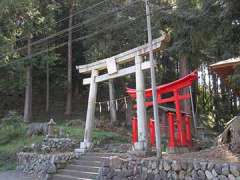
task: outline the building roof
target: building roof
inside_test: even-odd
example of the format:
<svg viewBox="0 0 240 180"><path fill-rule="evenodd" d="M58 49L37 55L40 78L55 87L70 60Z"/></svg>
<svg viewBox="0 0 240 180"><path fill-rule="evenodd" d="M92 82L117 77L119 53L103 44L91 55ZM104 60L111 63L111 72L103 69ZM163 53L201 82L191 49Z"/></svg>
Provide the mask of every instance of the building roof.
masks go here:
<svg viewBox="0 0 240 180"><path fill-rule="evenodd" d="M240 65L240 57L236 57L238 58L232 58L227 60L221 61L217 63L210 65L210 68L220 76L224 78L229 75L233 73L233 72L236 67L236 66Z"/></svg>

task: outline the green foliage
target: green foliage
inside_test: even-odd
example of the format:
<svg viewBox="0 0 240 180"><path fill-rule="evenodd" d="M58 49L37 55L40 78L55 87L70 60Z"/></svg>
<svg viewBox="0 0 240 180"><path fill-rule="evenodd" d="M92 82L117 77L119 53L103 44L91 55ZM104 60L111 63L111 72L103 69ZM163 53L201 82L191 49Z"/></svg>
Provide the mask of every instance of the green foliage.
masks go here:
<svg viewBox="0 0 240 180"><path fill-rule="evenodd" d="M6 144L0 144L0 171L13 170L17 169L16 168L16 154L22 150L25 146L31 146L31 144L37 144L41 142L43 138L42 136L34 136L32 137L20 136L17 138L15 138L10 142Z"/></svg>
<svg viewBox="0 0 240 180"><path fill-rule="evenodd" d="M24 123L23 125L23 120L21 116L19 116L16 112L10 111L8 115L2 119L1 118L0 131L0 145L6 144L10 142L15 139L17 139L24 136L25 135L25 131L26 129Z"/></svg>

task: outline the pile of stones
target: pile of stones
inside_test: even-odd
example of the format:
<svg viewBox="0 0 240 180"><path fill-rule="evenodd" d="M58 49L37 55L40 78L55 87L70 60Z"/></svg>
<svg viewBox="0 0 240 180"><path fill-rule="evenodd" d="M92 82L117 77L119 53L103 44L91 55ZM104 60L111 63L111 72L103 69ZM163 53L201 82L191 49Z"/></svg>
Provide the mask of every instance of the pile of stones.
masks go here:
<svg viewBox="0 0 240 180"><path fill-rule="evenodd" d="M104 164L100 170L100 173L97 180L118 179L144 179L148 180L167 179L171 179L176 180L180 179L191 180L203 180L207 179L232 180L240 180L240 164L228 163L217 163L205 161L193 160L173 160L161 159L161 160L154 158L140 159L134 158L122 159L117 157L113 157L109 162Z"/></svg>
<svg viewBox="0 0 240 180"><path fill-rule="evenodd" d="M38 152L47 153L65 152L72 152L74 149L76 145L76 144L72 139L68 138L51 138L45 137L47 138L43 139L42 143L35 145L33 145L33 150Z"/></svg>

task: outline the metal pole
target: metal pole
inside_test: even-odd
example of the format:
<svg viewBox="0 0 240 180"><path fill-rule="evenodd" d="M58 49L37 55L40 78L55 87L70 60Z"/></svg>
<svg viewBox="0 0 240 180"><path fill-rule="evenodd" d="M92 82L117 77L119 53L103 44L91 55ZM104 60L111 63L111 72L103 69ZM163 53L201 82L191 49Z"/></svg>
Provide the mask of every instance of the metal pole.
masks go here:
<svg viewBox="0 0 240 180"><path fill-rule="evenodd" d="M156 142L157 157L159 158L162 156L161 149L161 141L160 126L158 110L157 96L156 83L155 70L155 66L153 54L152 45L152 35L151 24L150 9L149 4L149 0L145 0L146 10L147 21L148 37L149 48L149 52L151 75L151 84L152 88L153 104L154 116L155 124Z"/></svg>
<svg viewBox="0 0 240 180"><path fill-rule="evenodd" d="M189 86L189 90L191 98L190 101L191 99L191 105L192 109L191 107L192 111L193 119L194 123L194 127L195 131L197 130L197 126L196 117L194 109L193 99L191 86L190 88Z"/></svg>

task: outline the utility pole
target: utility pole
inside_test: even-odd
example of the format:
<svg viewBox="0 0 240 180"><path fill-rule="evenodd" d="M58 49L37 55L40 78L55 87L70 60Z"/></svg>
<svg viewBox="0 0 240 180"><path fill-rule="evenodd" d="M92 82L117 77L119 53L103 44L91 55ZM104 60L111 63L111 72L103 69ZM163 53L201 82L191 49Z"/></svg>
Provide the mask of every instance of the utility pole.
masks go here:
<svg viewBox="0 0 240 180"><path fill-rule="evenodd" d="M153 99L153 103L154 117L155 125L156 141L156 145L157 157L160 158L161 158L162 155L161 150L161 141L160 126L158 110L157 93L156 84L155 69L155 65L152 47L152 36L151 21L151 17L149 4L149 0L145 0L146 11L147 21L148 38L149 48L149 52L151 76L152 95Z"/></svg>

